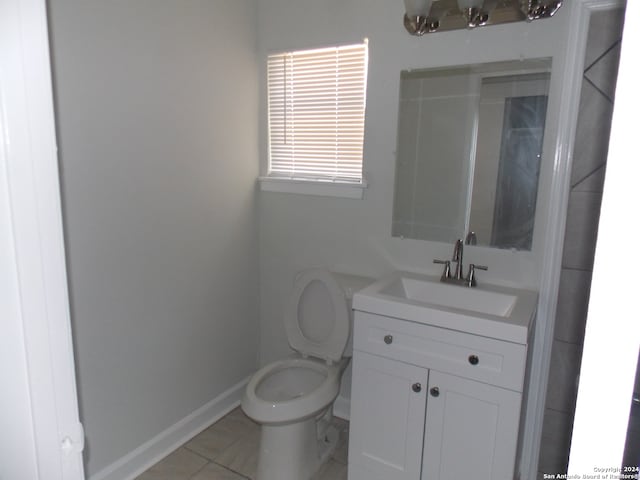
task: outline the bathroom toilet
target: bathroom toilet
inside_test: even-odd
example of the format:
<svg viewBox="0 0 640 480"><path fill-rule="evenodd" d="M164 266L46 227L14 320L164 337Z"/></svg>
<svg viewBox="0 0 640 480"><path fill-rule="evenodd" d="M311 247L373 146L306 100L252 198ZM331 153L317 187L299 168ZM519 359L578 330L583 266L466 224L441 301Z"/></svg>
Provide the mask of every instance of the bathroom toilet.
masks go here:
<svg viewBox="0 0 640 480"><path fill-rule="evenodd" d="M334 449L338 439L338 432L331 424L333 403L339 392L341 378L352 354L352 322L351 299L354 292L370 284L372 280L362 277L332 273L319 269L310 269L298 274L285 314L284 322L289 344L296 353L284 359L273 362L256 372L248 383L242 401L242 408L249 417L261 424L261 433L257 476L257 480L309 480Z"/></svg>

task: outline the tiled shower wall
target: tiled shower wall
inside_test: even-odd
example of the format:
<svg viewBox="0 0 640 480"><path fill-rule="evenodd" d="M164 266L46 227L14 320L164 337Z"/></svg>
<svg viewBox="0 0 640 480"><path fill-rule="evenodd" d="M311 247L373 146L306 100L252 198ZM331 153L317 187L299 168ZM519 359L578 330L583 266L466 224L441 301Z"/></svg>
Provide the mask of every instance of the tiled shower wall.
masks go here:
<svg viewBox="0 0 640 480"><path fill-rule="evenodd" d="M566 473L574 413L579 371L584 335L607 155L624 13L620 10L610 10L594 13L591 18L588 36L571 180L571 190L568 207L561 276L548 389L546 401L539 466L539 473Z"/></svg>

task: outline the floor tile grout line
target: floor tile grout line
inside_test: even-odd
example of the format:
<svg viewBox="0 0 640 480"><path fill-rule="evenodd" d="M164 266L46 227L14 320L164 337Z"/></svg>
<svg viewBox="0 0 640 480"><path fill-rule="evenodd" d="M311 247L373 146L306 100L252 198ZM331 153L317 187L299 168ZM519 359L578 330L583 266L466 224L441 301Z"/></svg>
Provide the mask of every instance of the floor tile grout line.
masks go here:
<svg viewBox="0 0 640 480"><path fill-rule="evenodd" d="M208 460L206 464L199 470L196 472L191 476L190 476L189 480L193 480L196 476L206 469L209 465L214 464L219 467L238 476L243 479L248 480L252 480L251 478L244 475L239 472L236 471L229 468L228 467L217 462L212 460Z"/></svg>
<svg viewBox="0 0 640 480"><path fill-rule="evenodd" d="M210 462L208 459L205 464L197 471L192 474L189 478L190 479L192 479L206 468L210 463ZM197 454L195 454L201 458L203 458L203 457ZM195 453L194 451L193 453Z"/></svg>
<svg viewBox="0 0 640 480"><path fill-rule="evenodd" d="M213 463L223 468L224 469L242 477L243 479L252 480L251 477L245 475L229 467L214 460L210 462Z"/></svg>
<svg viewBox="0 0 640 480"><path fill-rule="evenodd" d="M248 480L252 480L251 477L233 469L227 466L220 464L219 463L214 461L213 463L215 463L225 469L233 473L238 475L243 478Z"/></svg>
<svg viewBox="0 0 640 480"><path fill-rule="evenodd" d="M194 450L188 446L188 443L192 440L189 440L189 441L177 448L183 448L193 454L207 461L207 463L209 463L213 461L209 458Z"/></svg>

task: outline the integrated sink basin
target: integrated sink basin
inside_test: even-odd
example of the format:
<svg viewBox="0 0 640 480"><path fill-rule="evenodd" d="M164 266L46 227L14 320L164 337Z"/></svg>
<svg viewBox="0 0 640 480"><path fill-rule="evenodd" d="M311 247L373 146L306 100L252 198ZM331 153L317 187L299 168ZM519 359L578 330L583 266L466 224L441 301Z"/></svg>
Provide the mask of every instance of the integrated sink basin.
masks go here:
<svg viewBox="0 0 640 480"><path fill-rule="evenodd" d="M466 310L480 313L505 317L511 313L517 301L517 295L501 293L473 288L468 288L442 283L436 283L430 280L406 277L400 276L383 289L379 293L402 299L425 303L429 308L442 307Z"/></svg>
<svg viewBox="0 0 640 480"><path fill-rule="evenodd" d="M519 343L526 344L535 314L537 302L537 292L498 286L484 283L472 288L440 282L439 277L403 272L396 272L381 279L354 295L353 309L466 332Z"/></svg>

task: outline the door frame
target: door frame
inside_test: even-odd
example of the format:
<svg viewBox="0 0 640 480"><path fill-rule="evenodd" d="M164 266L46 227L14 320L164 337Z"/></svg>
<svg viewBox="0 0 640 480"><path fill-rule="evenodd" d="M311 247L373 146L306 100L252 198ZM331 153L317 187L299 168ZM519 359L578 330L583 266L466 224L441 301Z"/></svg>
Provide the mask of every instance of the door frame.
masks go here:
<svg viewBox="0 0 640 480"><path fill-rule="evenodd" d="M3 171L1 190L7 207L2 212L3 232L12 248L5 252L8 267L2 274L11 291L11 301L0 304L0 317L14 325L19 333L11 338L3 338L1 342L18 342L26 370L15 372L9 383L9 388L26 386L26 397L30 401L22 423L32 427L31 439L18 447L35 453L32 460L18 458L10 459L12 471L36 472L39 480L84 480L82 457L84 434L79 421L63 233L48 36L46 0L0 0L0 167ZM10 402L0 414L7 415L16 410Z"/></svg>

